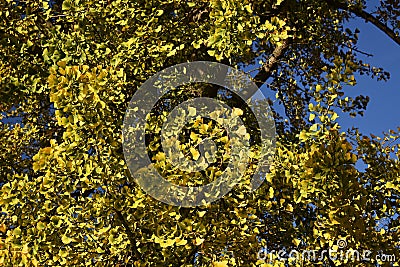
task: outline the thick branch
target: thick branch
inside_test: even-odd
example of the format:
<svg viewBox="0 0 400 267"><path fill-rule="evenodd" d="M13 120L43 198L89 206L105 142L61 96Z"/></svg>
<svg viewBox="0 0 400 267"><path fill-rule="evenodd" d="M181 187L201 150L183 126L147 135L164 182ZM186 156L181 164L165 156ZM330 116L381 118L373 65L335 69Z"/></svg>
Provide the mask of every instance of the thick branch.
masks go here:
<svg viewBox="0 0 400 267"><path fill-rule="evenodd" d="M281 45L276 47L267 61L262 67L262 68L254 78L255 82L258 87L261 87L270 76L272 72L275 68L278 62L278 61L282 56L289 45L289 39L285 39L282 43Z"/></svg>
<svg viewBox="0 0 400 267"><path fill-rule="evenodd" d="M122 213L116 209L114 209L118 217L121 221L125 229L129 240L132 246L133 251L135 255L136 259L141 259L141 255L137 249L136 246L136 242L134 238L134 235L124 217Z"/></svg>
<svg viewBox="0 0 400 267"><path fill-rule="evenodd" d="M399 45L400 45L400 36L397 36L395 32L394 31L379 20L369 13L363 10L357 9L359 8L349 6L344 3L333 0L327 0L327 3L333 6L341 9L346 10L361 18L365 19L366 22L370 22L378 28L395 42Z"/></svg>

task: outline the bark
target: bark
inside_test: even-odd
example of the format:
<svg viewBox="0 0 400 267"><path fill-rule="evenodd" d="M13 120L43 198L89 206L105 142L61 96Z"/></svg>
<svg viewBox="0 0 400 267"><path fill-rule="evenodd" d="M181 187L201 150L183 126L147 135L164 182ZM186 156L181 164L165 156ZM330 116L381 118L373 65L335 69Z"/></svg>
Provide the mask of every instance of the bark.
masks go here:
<svg viewBox="0 0 400 267"><path fill-rule="evenodd" d="M262 67L262 68L259 72L254 78L255 82L258 87L261 87L270 76L273 70L275 69L278 62L288 47L289 45L289 39L287 39L283 41L281 45L276 47L267 61Z"/></svg>

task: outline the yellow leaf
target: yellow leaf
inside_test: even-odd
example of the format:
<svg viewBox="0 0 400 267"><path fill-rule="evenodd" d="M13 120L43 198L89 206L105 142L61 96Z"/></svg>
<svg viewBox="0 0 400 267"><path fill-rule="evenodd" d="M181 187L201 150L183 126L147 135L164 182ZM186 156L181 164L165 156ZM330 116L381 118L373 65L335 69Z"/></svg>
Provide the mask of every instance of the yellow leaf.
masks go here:
<svg viewBox="0 0 400 267"><path fill-rule="evenodd" d="M32 166L34 171L36 172L37 171L40 169L40 163L36 161L37 162L34 162Z"/></svg>
<svg viewBox="0 0 400 267"><path fill-rule="evenodd" d="M387 182L386 184L386 188L389 189L396 189L396 186L391 182Z"/></svg>
<svg viewBox="0 0 400 267"><path fill-rule="evenodd" d="M317 131L318 127L318 125L317 124L313 124L310 128L310 131Z"/></svg>
<svg viewBox="0 0 400 267"><path fill-rule="evenodd" d="M195 148L191 147L190 150L190 151L192 155L194 160L198 160L200 156L200 153Z"/></svg>
<svg viewBox="0 0 400 267"><path fill-rule="evenodd" d="M196 238L194 242L194 244L198 246L199 245L201 245L204 241L205 239L200 238Z"/></svg>
<svg viewBox="0 0 400 267"><path fill-rule="evenodd" d="M304 141L308 139L308 136L306 132L304 131L302 131L299 136L300 140L300 141Z"/></svg>
<svg viewBox="0 0 400 267"><path fill-rule="evenodd" d="M201 44L196 42L192 42L193 47L196 49L200 48Z"/></svg>
<svg viewBox="0 0 400 267"><path fill-rule="evenodd" d="M228 136L224 136L219 139L219 140L224 143L227 143L229 140Z"/></svg>
<svg viewBox="0 0 400 267"><path fill-rule="evenodd" d="M45 223L41 222L38 222L37 227L38 230L42 230L46 227Z"/></svg>
<svg viewBox="0 0 400 267"><path fill-rule="evenodd" d="M165 158L165 153L163 152L159 152L155 157L156 160L159 161L165 161L166 157Z"/></svg>
<svg viewBox="0 0 400 267"><path fill-rule="evenodd" d="M62 68L65 68L66 66L66 61L60 61L56 63L58 64L57 65Z"/></svg>
<svg viewBox="0 0 400 267"><path fill-rule="evenodd" d="M274 190L271 186L269 189L269 198L273 198L274 196Z"/></svg>
<svg viewBox="0 0 400 267"><path fill-rule="evenodd" d="M243 115L243 110L238 108L233 108L233 114L237 116L239 116Z"/></svg>
<svg viewBox="0 0 400 267"><path fill-rule="evenodd" d="M328 215L330 220L333 225L337 224L341 224L335 219L334 220L333 214L337 213L335 212L337 211L330 211Z"/></svg>
<svg viewBox="0 0 400 267"><path fill-rule="evenodd" d="M202 134L206 134L208 129L208 125L206 124L202 124L200 127L200 133Z"/></svg>
<svg viewBox="0 0 400 267"><path fill-rule="evenodd" d="M313 236L315 237L319 236L319 231L318 230L314 228L313 231Z"/></svg>
<svg viewBox="0 0 400 267"><path fill-rule="evenodd" d="M163 239L158 237L154 235L153 236L152 238L154 239L154 242L159 244L163 242Z"/></svg>
<svg viewBox="0 0 400 267"><path fill-rule="evenodd" d="M336 221L338 220L332 219L331 221L333 225L340 224L340 222Z"/></svg>
<svg viewBox="0 0 400 267"><path fill-rule="evenodd" d="M237 131L238 135L243 136L245 136L247 132L246 129L246 127L242 125L242 127L241 125Z"/></svg>
<svg viewBox="0 0 400 267"><path fill-rule="evenodd" d="M61 250L63 249L59 250L59 253L58 253L60 257L64 258L68 256L68 251L66 250Z"/></svg>
<svg viewBox="0 0 400 267"><path fill-rule="evenodd" d="M293 212L293 206L290 204L288 204L286 208L287 211L292 212Z"/></svg>
<svg viewBox="0 0 400 267"><path fill-rule="evenodd" d="M63 235L61 239L64 244L68 244L72 242L74 240L72 238L68 237L65 235Z"/></svg>
<svg viewBox="0 0 400 267"><path fill-rule="evenodd" d="M224 260L226 261L217 262L213 262L213 267L228 267L228 261Z"/></svg>
<svg viewBox="0 0 400 267"><path fill-rule="evenodd" d="M357 162L357 155L356 154L352 154L352 161L353 163Z"/></svg>
<svg viewBox="0 0 400 267"><path fill-rule="evenodd" d="M107 226L109 227L105 227L101 228L98 232L100 233L98 234L102 234L108 231L111 227L112 226Z"/></svg>
<svg viewBox="0 0 400 267"><path fill-rule="evenodd" d="M196 133L192 132L191 131L190 137L195 143L198 139L198 135Z"/></svg>
<svg viewBox="0 0 400 267"><path fill-rule="evenodd" d="M177 246L182 246L187 244L187 240L178 238L175 240Z"/></svg>
<svg viewBox="0 0 400 267"><path fill-rule="evenodd" d="M18 227L13 230L13 234L18 237L19 235L20 237L22 232L21 229Z"/></svg>
<svg viewBox="0 0 400 267"><path fill-rule="evenodd" d="M170 57L176 54L177 50L175 49L171 50L167 55L167 57Z"/></svg>
<svg viewBox="0 0 400 267"><path fill-rule="evenodd" d="M173 246L175 242L175 239L168 239L165 241L160 243L160 246L163 248L171 246Z"/></svg>
<svg viewBox="0 0 400 267"><path fill-rule="evenodd" d="M189 115L190 116L195 116L196 114L196 108L192 107L188 107Z"/></svg>
<svg viewBox="0 0 400 267"><path fill-rule="evenodd" d="M0 227L0 231L4 233L7 231L7 228L5 224L1 224Z"/></svg>
<svg viewBox="0 0 400 267"><path fill-rule="evenodd" d="M199 211L199 213L198 211L199 217L203 217L205 215L206 211Z"/></svg>

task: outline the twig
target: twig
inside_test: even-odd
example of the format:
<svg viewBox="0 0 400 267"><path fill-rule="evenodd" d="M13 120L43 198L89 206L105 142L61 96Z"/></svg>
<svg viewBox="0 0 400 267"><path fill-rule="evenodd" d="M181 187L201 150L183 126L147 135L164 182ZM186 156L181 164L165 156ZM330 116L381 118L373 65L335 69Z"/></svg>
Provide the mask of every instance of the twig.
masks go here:
<svg viewBox="0 0 400 267"><path fill-rule="evenodd" d="M342 9L348 11L361 18L365 19L366 22L370 22L373 24L383 32L395 42L399 45L400 45L400 36L397 36L393 29L390 28L383 23L378 19L371 14L361 9L359 9L355 7L349 6L346 4L342 2L335 0L326 0L327 3L336 8Z"/></svg>

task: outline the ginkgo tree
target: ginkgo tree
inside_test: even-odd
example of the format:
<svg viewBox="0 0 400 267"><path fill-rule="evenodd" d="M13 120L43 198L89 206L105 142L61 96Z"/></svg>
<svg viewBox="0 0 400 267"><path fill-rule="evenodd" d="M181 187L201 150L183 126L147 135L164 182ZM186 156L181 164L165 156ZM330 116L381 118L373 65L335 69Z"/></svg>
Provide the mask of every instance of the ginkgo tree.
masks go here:
<svg viewBox="0 0 400 267"><path fill-rule="evenodd" d="M386 80L390 75L382 69L364 62L356 46L360 30L346 28L346 22L356 16L384 32L388 39L400 45L399 1L382 0L377 8L363 0L269 0L265 1L203 0L180 1L176 0L143 1L139 0L78 0L32 1L5 0L0 2L0 107L1 111L0 198L0 265L5 266L360 266L398 266L400 240L399 236L400 172L398 145L399 131L392 130L380 137L341 128L337 121L338 115L361 116L369 101L368 96L351 97L346 91L356 84L356 74L370 75L371 79ZM210 204L189 208L168 205L154 199L141 189L127 167L122 148L123 119L130 99L145 81L159 71L176 64L195 61L219 62L248 71L256 84L271 95L271 103L281 104L283 108L273 109L276 128L276 147L274 159L261 187L251 193L245 181L251 176L258 161L251 161L241 183L236 186L224 197ZM237 115L247 119L248 132L252 132L252 149L257 152L257 123L238 97L228 90L205 84L177 88L155 106L148 120L149 128L146 143L153 163L166 178L178 184L205 184L222 174L230 138L217 122L201 118L188 125L181 137L182 151L192 159L198 159L198 139L212 136L217 144L216 162L201 175L183 173L173 168L161 148L159 123L173 107L185 100L202 96L217 98L234 108ZM318 253L315 259L283 259L271 251L314 251ZM350 250L371 251L368 258L331 257L325 252L331 249L345 254ZM368 166L364 171L355 166L360 160ZM390 261L378 256L391 255Z"/></svg>

